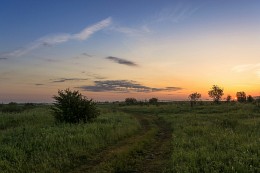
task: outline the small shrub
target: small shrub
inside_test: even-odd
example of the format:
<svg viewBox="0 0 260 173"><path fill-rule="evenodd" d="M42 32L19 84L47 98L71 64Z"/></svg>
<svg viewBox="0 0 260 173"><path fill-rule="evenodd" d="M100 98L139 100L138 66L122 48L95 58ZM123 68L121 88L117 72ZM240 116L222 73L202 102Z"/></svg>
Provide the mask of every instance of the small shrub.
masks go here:
<svg viewBox="0 0 260 173"><path fill-rule="evenodd" d="M150 104L157 105L158 103L158 98L150 98L149 101Z"/></svg>
<svg viewBox="0 0 260 173"><path fill-rule="evenodd" d="M247 99L246 94L245 92L241 91L242 92L237 92L236 95L238 103L239 102L246 102Z"/></svg>
<svg viewBox="0 0 260 173"><path fill-rule="evenodd" d="M52 96L55 100L54 106L52 108L54 116L57 122L76 123L84 122L85 123L90 121L94 119L100 114L96 106L96 103L91 99L89 100L85 97L78 91L71 91L68 89L64 90L59 90L58 92L58 96Z"/></svg>
<svg viewBox="0 0 260 173"><path fill-rule="evenodd" d="M137 100L134 98L126 98L125 101L126 104L129 105L133 105L137 104Z"/></svg>
<svg viewBox="0 0 260 173"><path fill-rule="evenodd" d="M192 108L195 103L196 105L196 101L201 98L201 94L196 92L191 94L188 96L188 97L190 101L191 106Z"/></svg>
<svg viewBox="0 0 260 173"><path fill-rule="evenodd" d="M248 95L247 98L247 102L252 103L254 100L254 98L250 95Z"/></svg>
<svg viewBox="0 0 260 173"><path fill-rule="evenodd" d="M227 95L226 102L229 103L231 102L232 96L231 95Z"/></svg>

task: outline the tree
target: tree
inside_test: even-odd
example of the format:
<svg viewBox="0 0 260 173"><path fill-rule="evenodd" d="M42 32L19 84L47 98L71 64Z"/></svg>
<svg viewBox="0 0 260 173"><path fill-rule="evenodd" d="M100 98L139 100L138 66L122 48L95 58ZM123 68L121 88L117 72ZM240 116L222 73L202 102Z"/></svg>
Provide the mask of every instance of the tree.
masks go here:
<svg viewBox="0 0 260 173"><path fill-rule="evenodd" d="M226 102L228 102L228 104L231 100L233 98L229 95L227 95Z"/></svg>
<svg viewBox="0 0 260 173"><path fill-rule="evenodd" d="M200 98L201 98L201 94L196 92L191 94L188 96L188 97L190 101L191 105L192 108L195 103L196 105L196 101Z"/></svg>
<svg viewBox="0 0 260 173"><path fill-rule="evenodd" d="M238 103L239 102L246 102L246 93L242 91L241 92L237 92L236 95Z"/></svg>
<svg viewBox="0 0 260 173"><path fill-rule="evenodd" d="M254 98L250 95L248 95L247 98L247 102L252 103L254 100Z"/></svg>
<svg viewBox="0 0 260 173"><path fill-rule="evenodd" d="M224 95L223 90L225 90L216 85L213 85L210 91L208 91L209 98L210 97L214 99L212 100L216 103L220 103L218 102L220 101L222 96Z"/></svg>
<svg viewBox="0 0 260 173"><path fill-rule="evenodd" d="M126 97L125 102L127 105L132 105L137 104L137 100L134 98L127 98Z"/></svg>
<svg viewBox="0 0 260 173"><path fill-rule="evenodd" d="M158 103L158 98L150 98L149 101L150 104L154 104L154 105Z"/></svg>
<svg viewBox="0 0 260 173"><path fill-rule="evenodd" d="M59 89L57 97L55 94L53 97L55 100L54 106L52 108L53 114L57 122L74 123L78 123L83 122L85 123L90 121L94 119L100 114L96 106L96 103L91 99L89 100L78 91L72 91L69 89L65 89L67 90L60 90Z"/></svg>

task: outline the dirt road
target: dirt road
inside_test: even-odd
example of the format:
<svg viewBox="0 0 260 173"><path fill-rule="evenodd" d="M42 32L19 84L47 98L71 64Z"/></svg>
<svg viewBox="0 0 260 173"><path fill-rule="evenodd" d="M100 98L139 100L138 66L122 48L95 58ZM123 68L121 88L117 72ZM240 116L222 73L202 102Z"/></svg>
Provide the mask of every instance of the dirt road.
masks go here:
<svg viewBox="0 0 260 173"><path fill-rule="evenodd" d="M171 155L171 130L170 125L163 121L164 120L153 115L133 115L139 122L141 126L140 131L136 134L119 142L115 145L111 146L89 158L77 168L71 171L73 173L78 173L87 172L91 173L95 172L102 173L110 172L112 173L119 172L123 173L124 172L155 173L167 172L167 168L169 167L169 162Z"/></svg>

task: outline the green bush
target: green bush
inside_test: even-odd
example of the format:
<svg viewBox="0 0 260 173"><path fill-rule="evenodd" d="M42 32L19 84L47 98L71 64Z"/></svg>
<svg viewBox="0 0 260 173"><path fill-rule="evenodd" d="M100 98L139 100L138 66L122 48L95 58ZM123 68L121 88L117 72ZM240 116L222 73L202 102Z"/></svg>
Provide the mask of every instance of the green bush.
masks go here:
<svg viewBox="0 0 260 173"><path fill-rule="evenodd" d="M76 123L84 122L85 123L90 121L94 119L100 114L96 106L95 102L91 99L89 100L85 97L78 91L71 91L68 89L64 90L59 90L58 92L58 96L52 96L55 100L54 106L52 108L54 116L57 122Z"/></svg>
<svg viewBox="0 0 260 173"><path fill-rule="evenodd" d="M125 101L126 105L133 105L137 104L137 100L134 98L126 98Z"/></svg>
<svg viewBox="0 0 260 173"><path fill-rule="evenodd" d="M154 105L158 104L158 98L150 98L149 101L149 103Z"/></svg>

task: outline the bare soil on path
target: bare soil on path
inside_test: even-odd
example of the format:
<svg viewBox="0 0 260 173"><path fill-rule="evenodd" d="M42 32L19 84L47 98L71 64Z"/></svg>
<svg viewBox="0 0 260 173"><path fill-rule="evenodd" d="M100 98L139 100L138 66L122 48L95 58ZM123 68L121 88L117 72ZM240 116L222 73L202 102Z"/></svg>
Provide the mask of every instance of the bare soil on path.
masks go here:
<svg viewBox="0 0 260 173"><path fill-rule="evenodd" d="M109 172L113 173L118 172L124 173L122 172L155 173L168 172L168 169L171 156L171 140L172 136L170 124L166 123L163 119L153 115L133 115L139 122L141 126L140 131L136 134L120 141L115 145L108 147L102 151L92 156L86 160L77 167L69 172L74 173L78 173L87 172L92 173L96 172L103 173Z"/></svg>

